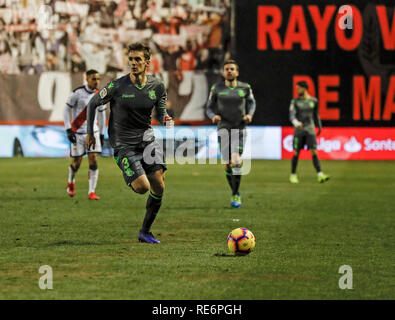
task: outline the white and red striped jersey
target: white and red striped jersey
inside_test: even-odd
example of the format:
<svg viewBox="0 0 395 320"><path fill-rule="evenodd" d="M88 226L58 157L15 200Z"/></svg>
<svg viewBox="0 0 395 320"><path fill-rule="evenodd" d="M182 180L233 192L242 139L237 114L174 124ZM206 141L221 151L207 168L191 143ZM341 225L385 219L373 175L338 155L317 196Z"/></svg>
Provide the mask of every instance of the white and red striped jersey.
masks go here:
<svg viewBox="0 0 395 320"><path fill-rule="evenodd" d="M92 90L86 85L77 88L72 92L67 101L64 112L64 122L66 130L71 128L75 132L85 134L87 133L87 125L86 121L87 117L87 106L90 100L99 90ZM99 127L97 123L99 120L100 129L100 133L104 135L105 127L105 117L106 105L102 105L96 109L96 112L94 124L94 132L98 131ZM70 120L70 108L72 116Z"/></svg>

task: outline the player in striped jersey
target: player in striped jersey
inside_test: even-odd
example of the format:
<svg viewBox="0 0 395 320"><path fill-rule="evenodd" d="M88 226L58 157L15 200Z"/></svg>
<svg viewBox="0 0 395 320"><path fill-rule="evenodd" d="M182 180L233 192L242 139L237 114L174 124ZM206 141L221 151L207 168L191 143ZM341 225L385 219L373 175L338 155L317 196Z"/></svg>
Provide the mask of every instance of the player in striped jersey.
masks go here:
<svg viewBox="0 0 395 320"><path fill-rule="evenodd" d="M98 90L100 83L100 74L95 70L87 70L86 75L87 85L76 88L69 97L66 103L63 114L64 118L64 123L68 138L71 143L71 152L72 162L69 169L67 192L71 198L75 195L75 176L81 164L83 156L88 152L89 170L88 176L89 180L88 200L96 200L100 199L95 192L99 172L97 162L98 154L101 153L104 137L106 117L105 112L107 106L103 105L96 109L94 132L98 142L93 150L86 150L85 140L87 132L87 106L90 100ZM99 127L96 123L99 122Z"/></svg>

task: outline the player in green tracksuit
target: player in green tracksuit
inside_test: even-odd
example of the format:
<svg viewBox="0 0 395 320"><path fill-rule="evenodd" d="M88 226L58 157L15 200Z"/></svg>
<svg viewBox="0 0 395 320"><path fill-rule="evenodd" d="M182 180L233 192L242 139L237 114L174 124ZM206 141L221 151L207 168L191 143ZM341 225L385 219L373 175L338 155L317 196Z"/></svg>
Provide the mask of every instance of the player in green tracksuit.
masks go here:
<svg viewBox="0 0 395 320"><path fill-rule="evenodd" d="M206 114L218 128L218 139L220 146L222 159L227 164L225 169L227 179L232 191L232 195L231 206L237 208L241 207L241 199L239 189L241 178L241 167L242 163L241 158L246 138L246 125L251 122L256 108L256 104L252 90L249 84L237 80L239 73L239 69L235 60L229 60L224 62L222 73L225 81L217 83L212 86L207 105Z"/></svg>
<svg viewBox="0 0 395 320"><path fill-rule="evenodd" d="M309 85L304 81L297 82L297 90L298 96L296 99L292 99L290 105L289 114L290 120L294 127L294 135L293 144L294 154L292 160L290 180L291 183L298 183L299 181L296 172L300 151L304 148L305 144L309 148L312 156L313 164L317 172L317 178L320 183L322 183L329 180L329 176L321 171L320 163L317 154L317 144L316 137L321 133L322 127L318 112L318 103L317 99L309 95L307 90ZM318 128L317 136L315 130L317 124Z"/></svg>

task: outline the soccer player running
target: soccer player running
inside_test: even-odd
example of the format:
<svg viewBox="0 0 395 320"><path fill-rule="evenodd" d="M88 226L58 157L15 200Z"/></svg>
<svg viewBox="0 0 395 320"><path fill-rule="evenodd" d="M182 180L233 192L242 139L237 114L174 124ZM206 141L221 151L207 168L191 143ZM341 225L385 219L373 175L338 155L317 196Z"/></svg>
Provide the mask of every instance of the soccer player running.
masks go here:
<svg viewBox="0 0 395 320"><path fill-rule="evenodd" d="M317 172L318 182L322 183L329 180L330 176L321 171L320 163L317 154L317 144L316 137L320 135L322 128L321 120L320 120L318 112L318 100L308 94L308 86L306 81L300 81L296 85L298 97L291 100L289 112L290 120L294 127L294 135L293 144L294 154L291 163L291 174L289 179L291 183L299 183L299 182L296 172L300 151L307 145L311 152L313 164ZM317 135L315 133L316 124L318 127Z"/></svg>
<svg viewBox="0 0 395 320"><path fill-rule="evenodd" d="M241 180L241 169L242 163L241 156L243 152L246 136L246 124L251 123L256 107L255 99L250 85L238 80L239 72L239 66L235 60L228 60L223 63L222 75L226 81L217 83L212 86L206 107L206 114L212 120L213 124L217 124L218 134L218 140L220 147L222 159L225 163L225 171L227 180L232 191L231 206L235 208L241 207L241 197L239 191Z"/></svg>
<svg viewBox="0 0 395 320"><path fill-rule="evenodd" d="M88 199L93 200L97 200L101 199L95 193L99 173L97 161L98 155L102 150L105 128L106 116L105 112L106 106L101 106L94 115L94 124L93 131L98 141L95 147L91 150L87 150L85 142L87 131L87 126L86 119L88 103L97 91L100 84L100 76L97 71L91 69L86 72L86 77L87 85L81 86L75 89L69 97L64 108L63 117L67 136L71 144L71 149L70 153L73 161L69 167L69 171L67 187L67 192L70 197L74 197L75 193L75 176L81 164L83 156L88 152L89 170L88 174L89 184ZM97 121L100 123L98 128ZM72 115L70 116L70 110Z"/></svg>
<svg viewBox="0 0 395 320"><path fill-rule="evenodd" d="M154 243L160 243L151 232L151 227L161 206L165 187L164 180L164 173L166 169L163 152L159 144L155 139L153 130L151 126L151 116L154 106L162 123L173 120L166 112L167 93L163 82L151 75L146 74L147 67L149 66L151 54L150 48L140 42L128 46L128 61L131 72L126 75L111 82L92 98L88 106L88 134L86 140L87 148L95 147L96 140L93 134L94 112L98 106L110 102L109 134L110 143L114 150L114 157L117 164L122 171L125 182L133 191L139 194L144 194L149 191L146 207L145 217L137 239L141 242Z"/></svg>

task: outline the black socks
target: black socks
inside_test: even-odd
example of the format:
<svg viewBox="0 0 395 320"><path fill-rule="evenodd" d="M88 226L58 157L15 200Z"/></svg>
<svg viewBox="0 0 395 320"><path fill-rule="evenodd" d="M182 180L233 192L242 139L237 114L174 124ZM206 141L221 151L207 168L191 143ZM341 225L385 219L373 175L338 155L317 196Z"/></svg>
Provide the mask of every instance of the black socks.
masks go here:
<svg viewBox="0 0 395 320"><path fill-rule="evenodd" d="M318 159L317 155L313 155L312 158L314 167L315 167L317 173L319 173L321 171L319 159Z"/></svg>
<svg viewBox="0 0 395 320"><path fill-rule="evenodd" d="M232 195L234 195L239 194L239 190L241 179L241 168L233 168L233 170L230 168L225 170L227 180L230 187L232 191ZM233 171L235 171L239 174L234 174L236 173Z"/></svg>
<svg viewBox="0 0 395 320"><path fill-rule="evenodd" d="M232 195L234 195L239 194L239 190L241 179L241 168L233 168L232 170L232 174L231 178L232 182Z"/></svg>
<svg viewBox="0 0 395 320"><path fill-rule="evenodd" d="M296 170L298 162L298 156L296 156L294 155L291 162L292 166L291 169L291 173L294 174L296 173Z"/></svg>
<svg viewBox="0 0 395 320"><path fill-rule="evenodd" d="M160 208L162 203L162 196L160 196L154 195L150 190L146 205L146 212L141 231L145 233L149 233L152 223L153 223Z"/></svg>

